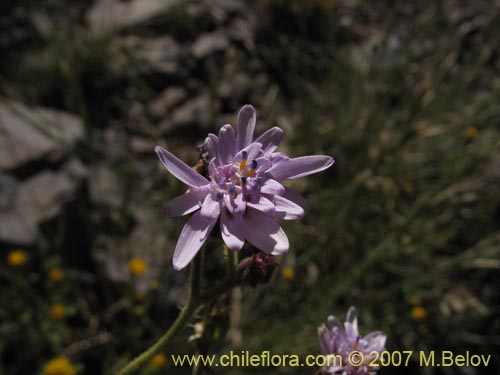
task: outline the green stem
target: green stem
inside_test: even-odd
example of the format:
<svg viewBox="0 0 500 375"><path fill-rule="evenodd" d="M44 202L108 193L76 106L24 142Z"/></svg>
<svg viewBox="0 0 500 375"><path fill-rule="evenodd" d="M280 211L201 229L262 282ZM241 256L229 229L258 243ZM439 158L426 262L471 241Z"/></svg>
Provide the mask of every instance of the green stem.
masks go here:
<svg viewBox="0 0 500 375"><path fill-rule="evenodd" d="M155 355L162 350L163 347L170 343L180 330L180 329L184 327L198 307L201 305L201 301L197 299L199 292L201 269L201 255L198 255L192 262L190 274L190 291L188 301L173 324L162 337L148 349L138 356L118 372L117 375L129 375L133 373L141 367Z"/></svg>

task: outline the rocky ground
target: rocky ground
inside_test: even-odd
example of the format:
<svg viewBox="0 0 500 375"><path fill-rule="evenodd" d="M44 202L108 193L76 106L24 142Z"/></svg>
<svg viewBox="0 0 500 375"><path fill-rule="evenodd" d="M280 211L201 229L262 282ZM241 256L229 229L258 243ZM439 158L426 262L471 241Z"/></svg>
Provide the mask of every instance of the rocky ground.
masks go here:
<svg viewBox="0 0 500 375"><path fill-rule="evenodd" d="M1 165L0 187L2 199L0 241L10 247L34 247L43 242L44 233L39 229L48 223L52 227L70 218L79 226L87 228L111 223L119 228L87 238L89 231L80 233L77 240L87 243L85 267L92 263L92 258L104 264L110 278L116 281L128 280L127 259L140 251L142 258L154 257L145 250L158 227L153 225L161 208L142 205L137 201L151 189L152 174L160 174L154 163L153 147L157 144L166 144L182 157L195 162L197 145L207 133L226 123L234 123L237 107L263 94L273 101L273 90L265 73L258 73L258 61L255 57L254 34L253 28L255 13L251 14L245 2L224 0L195 2L143 0L124 1L100 0L81 8L81 13L74 17L81 22L78 31L86 49L99 48L92 44L103 39L106 61L99 61L116 75L119 83L108 88L108 103L94 102L80 116L49 107L35 107L15 100L3 101L0 108L2 131L0 135ZM35 14L33 26L49 41L60 33L61 22L48 16L57 12L50 8ZM79 222L75 207L74 202L86 202L94 213L91 222ZM89 62L62 55L59 63L76 64L67 69L76 71ZM112 103L104 118L92 114L92 107L102 111L110 102L128 100L125 105ZM72 95L64 80L61 88L55 81L55 90ZM268 126L264 120L265 106L260 112L259 130ZM130 184L140 182L140 194L131 194ZM137 82L148 87L138 93ZM91 255L91 249L94 245L101 250ZM71 232L67 227L62 235L69 236ZM90 83L95 84L95 77L87 77ZM72 260L68 249L63 251ZM99 52L87 50L91 54Z"/></svg>

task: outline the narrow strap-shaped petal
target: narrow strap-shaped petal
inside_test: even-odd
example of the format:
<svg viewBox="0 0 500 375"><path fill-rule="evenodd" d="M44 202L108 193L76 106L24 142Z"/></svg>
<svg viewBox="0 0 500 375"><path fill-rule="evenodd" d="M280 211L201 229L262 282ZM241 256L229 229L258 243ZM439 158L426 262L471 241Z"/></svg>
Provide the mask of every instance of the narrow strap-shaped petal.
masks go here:
<svg viewBox="0 0 500 375"><path fill-rule="evenodd" d="M188 221L183 228L174 251L173 260L173 265L176 270L182 269L188 265L195 256L208 237L218 218L212 219L201 216L200 212L196 212Z"/></svg>
<svg viewBox="0 0 500 375"><path fill-rule="evenodd" d="M245 147L252 142L256 121L256 115L254 107L250 105L246 105L241 108L238 115L237 144L237 149L241 150Z"/></svg>
<svg viewBox="0 0 500 375"><path fill-rule="evenodd" d="M277 195L281 195L285 193L285 188L283 185L276 181L272 179L268 179L262 184L261 193L266 194Z"/></svg>
<svg viewBox="0 0 500 375"><path fill-rule="evenodd" d="M220 212L220 203L217 201L213 199L212 194L207 194L202 204L200 214L204 217L211 219L215 219L219 216Z"/></svg>
<svg viewBox="0 0 500 375"><path fill-rule="evenodd" d="M217 150L219 139L215 134L209 133L205 140L205 145L209 154L209 158L217 157Z"/></svg>
<svg viewBox="0 0 500 375"><path fill-rule="evenodd" d="M385 346L386 340L386 336L380 331L375 331L370 333L363 337L363 341L364 340L367 342L368 348L371 352L372 350L379 351L383 351Z"/></svg>
<svg viewBox="0 0 500 375"><path fill-rule="evenodd" d="M305 213L307 213L310 209L310 205L308 201L302 195L295 191L287 187L284 187L284 193L279 195L281 195L285 198L297 204L303 208Z"/></svg>
<svg viewBox="0 0 500 375"><path fill-rule="evenodd" d="M331 333L324 325L318 328L318 335L320 343L320 347L321 351L324 355L332 354L333 353L333 349Z"/></svg>
<svg viewBox="0 0 500 375"><path fill-rule="evenodd" d="M289 179L295 179L319 172L329 168L334 162L333 157L322 155L312 155L310 156L305 156L291 159L282 162L268 170L268 172L272 177L278 181Z"/></svg>
<svg viewBox="0 0 500 375"><path fill-rule="evenodd" d="M169 172L178 179L187 185L193 187L200 187L208 184L208 180L172 154L160 146L156 146L155 151L158 155L162 163Z"/></svg>
<svg viewBox="0 0 500 375"><path fill-rule="evenodd" d="M218 160L221 165L224 165L232 162L236 151L236 136L234 130L231 125L227 124L220 129L219 136L217 151L218 151Z"/></svg>
<svg viewBox="0 0 500 375"><path fill-rule="evenodd" d="M266 157L260 157L256 159L257 165L257 171L261 174L262 174L272 167L272 162Z"/></svg>
<svg viewBox="0 0 500 375"><path fill-rule="evenodd" d="M278 147L282 139L284 134L283 130L279 127L276 126L270 129L269 129L256 139L256 142L260 142L262 145L264 153L271 153L275 151Z"/></svg>
<svg viewBox="0 0 500 375"><path fill-rule="evenodd" d="M297 204L287 199L280 196L274 196L274 206L275 204L274 216L287 220L296 220L301 218L306 214L303 208Z"/></svg>
<svg viewBox="0 0 500 375"><path fill-rule="evenodd" d="M247 160L250 161L256 158L263 153L261 152L262 148L262 144L261 144L257 142L252 142L241 150L236 154L235 159L237 161L241 161L243 157L242 158L243 153L247 153Z"/></svg>
<svg viewBox="0 0 500 375"><path fill-rule="evenodd" d="M327 326L330 331L335 331L337 334L343 332L344 330L344 328L342 324L335 316L331 315L327 317Z"/></svg>
<svg viewBox="0 0 500 375"><path fill-rule="evenodd" d="M246 208L246 202L243 198L243 194L239 193L235 199L231 199L226 193L224 196L224 202L226 207L230 212L231 213L236 215L241 214L239 215L243 214Z"/></svg>
<svg viewBox="0 0 500 375"><path fill-rule="evenodd" d="M197 190L186 192L186 193L175 198L170 201L165 205L164 210L165 214L172 217L177 216L182 216L193 212L200 208L201 204L205 198L207 194L207 190L203 189L195 189Z"/></svg>
<svg viewBox="0 0 500 375"><path fill-rule="evenodd" d="M269 155L271 160L273 164L273 166L276 166L291 159L290 157L289 157L285 154L281 152L274 152Z"/></svg>
<svg viewBox="0 0 500 375"><path fill-rule="evenodd" d="M272 254L273 255L278 255L287 252L289 248L289 242L285 233L277 222L271 217L257 210L248 207L245 216L245 238L253 245L261 250Z"/></svg>
<svg viewBox="0 0 500 375"><path fill-rule="evenodd" d="M234 251L238 251L243 247L245 239L244 223L242 215L233 215L229 213L227 209L223 209L221 213L220 225L222 237L226 245L230 250Z"/></svg>
<svg viewBox="0 0 500 375"><path fill-rule="evenodd" d="M344 324L346 331L347 335L353 338L355 338L359 335L356 310L354 306L351 306L348 311L346 321Z"/></svg>
<svg viewBox="0 0 500 375"><path fill-rule="evenodd" d="M258 202L254 203L251 203L247 202L247 206L255 209L267 214L274 214L275 208L275 204L270 200L263 196L261 196Z"/></svg>

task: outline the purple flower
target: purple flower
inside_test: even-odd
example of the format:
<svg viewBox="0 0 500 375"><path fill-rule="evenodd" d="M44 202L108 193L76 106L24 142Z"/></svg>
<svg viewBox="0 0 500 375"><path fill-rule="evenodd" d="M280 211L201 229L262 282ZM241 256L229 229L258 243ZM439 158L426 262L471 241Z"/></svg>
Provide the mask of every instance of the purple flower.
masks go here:
<svg viewBox="0 0 500 375"><path fill-rule="evenodd" d="M230 125L225 125L220 129L219 136L210 133L206 140L206 145L211 159L208 166L209 180L202 176L162 147L157 146L155 150L168 171L189 187L187 192L167 203L165 211L170 216L179 216L195 212L183 228L174 251L173 263L175 269L182 269L191 261L206 240L216 223L220 218L221 235L228 248L233 251L239 251L246 241L265 252L276 255L289 251L289 240L276 219L295 220L304 216L307 203L303 197L282 185L282 181L301 177L325 170L333 164L333 159L328 156L308 156L296 158L289 158L283 154L275 152L284 132L276 126L262 134L256 141L252 141L256 118L254 108L248 104L240 110L238 118L238 135Z"/></svg>
<svg viewBox="0 0 500 375"><path fill-rule="evenodd" d="M356 311L354 307L350 307L347 314L347 319L343 326L335 316L329 316L327 320L327 324L318 328L318 332L322 354L327 357L327 364L323 368L323 374L370 374L374 373L378 370L378 366L370 366L371 362L375 359L372 355L374 351L381 353L385 347L386 337L382 332L378 331L373 332L363 337L359 335L358 328ZM357 351L363 355L350 360L349 354ZM354 366L359 358L365 359L359 366Z"/></svg>

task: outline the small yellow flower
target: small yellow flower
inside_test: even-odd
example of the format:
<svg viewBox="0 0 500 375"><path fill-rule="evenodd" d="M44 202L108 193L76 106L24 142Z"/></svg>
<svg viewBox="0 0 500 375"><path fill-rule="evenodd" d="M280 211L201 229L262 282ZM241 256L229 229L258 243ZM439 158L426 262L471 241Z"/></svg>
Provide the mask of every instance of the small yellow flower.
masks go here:
<svg viewBox="0 0 500 375"><path fill-rule="evenodd" d="M130 271L133 276L139 276L143 274L147 269L148 267L147 263L143 260L139 258L132 258L129 262L128 266Z"/></svg>
<svg viewBox="0 0 500 375"><path fill-rule="evenodd" d="M51 269L49 273L49 278L53 281L61 281L64 277L64 272L61 268L57 267L55 267Z"/></svg>
<svg viewBox="0 0 500 375"><path fill-rule="evenodd" d="M64 356L60 356L53 359L46 363L43 367L43 371L45 375L76 375L76 369L74 365Z"/></svg>
<svg viewBox="0 0 500 375"><path fill-rule="evenodd" d="M150 364L153 369L158 369L162 368L167 367L167 358L164 353L158 353L160 354L156 354L151 360Z"/></svg>
<svg viewBox="0 0 500 375"><path fill-rule="evenodd" d="M468 127L465 131L465 136L470 139L474 139L478 137L479 133L479 131L476 127L472 126L470 127Z"/></svg>
<svg viewBox="0 0 500 375"><path fill-rule="evenodd" d="M283 268L281 272L282 276L285 280L290 281L295 278L295 270L291 267L287 266Z"/></svg>
<svg viewBox="0 0 500 375"><path fill-rule="evenodd" d="M411 313L411 317L415 320L422 320L426 318L427 314L427 312L423 307L419 306L416 306L412 308Z"/></svg>
<svg viewBox="0 0 500 375"><path fill-rule="evenodd" d="M52 305L50 309L50 315L52 319L57 320L62 319L65 315L66 311L65 306L59 303L56 303Z"/></svg>
<svg viewBox="0 0 500 375"><path fill-rule="evenodd" d="M27 261L27 255L25 251L19 250L14 250L9 253L7 257L7 263L11 266L19 266L23 264Z"/></svg>

